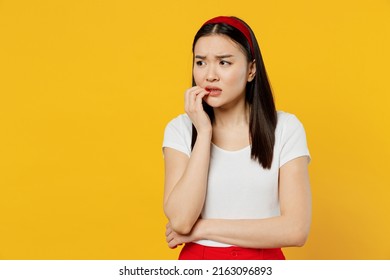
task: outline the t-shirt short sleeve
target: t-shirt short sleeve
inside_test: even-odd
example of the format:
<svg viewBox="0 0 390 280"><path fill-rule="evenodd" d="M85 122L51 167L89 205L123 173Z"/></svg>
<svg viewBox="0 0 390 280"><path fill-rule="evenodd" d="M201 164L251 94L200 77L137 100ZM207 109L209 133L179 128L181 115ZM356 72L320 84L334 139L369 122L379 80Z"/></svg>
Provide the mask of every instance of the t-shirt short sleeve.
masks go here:
<svg viewBox="0 0 390 280"><path fill-rule="evenodd" d="M192 126L192 122L186 114L183 114L170 121L167 125L165 129L163 143L162 148L167 147L172 148L181 152L189 156L191 155L191 144Z"/></svg>
<svg viewBox="0 0 390 280"><path fill-rule="evenodd" d="M279 167L283 166L283 165L289 161L302 156L308 156L310 161L310 154L307 145L306 134L303 126L296 116L291 114L287 114L284 121L282 125L281 144Z"/></svg>

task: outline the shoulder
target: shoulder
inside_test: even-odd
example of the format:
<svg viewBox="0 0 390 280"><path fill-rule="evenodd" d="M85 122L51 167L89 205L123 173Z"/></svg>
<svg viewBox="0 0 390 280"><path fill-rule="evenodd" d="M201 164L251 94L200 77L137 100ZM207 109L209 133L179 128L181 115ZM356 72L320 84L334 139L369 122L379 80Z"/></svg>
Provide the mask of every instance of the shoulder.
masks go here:
<svg viewBox="0 0 390 280"><path fill-rule="evenodd" d="M294 114L288 113L282 111L278 111L278 121L275 134L276 140L275 144L277 153L279 153L280 157L280 163L279 167L292 159L302 156L309 156L310 160L310 154L308 150L305 130L301 122Z"/></svg>
<svg viewBox="0 0 390 280"><path fill-rule="evenodd" d="M303 126L300 120L293 114L287 112L281 111L277 111L277 129L276 127L277 132L281 132L287 130L292 130L303 127Z"/></svg>
<svg viewBox="0 0 390 280"><path fill-rule="evenodd" d="M285 126L301 124L302 126L302 124L298 118L293 114L282 111L277 111L278 121L278 126Z"/></svg>
<svg viewBox="0 0 390 280"><path fill-rule="evenodd" d="M192 123L190 119L187 114L181 114L171 120L167 125L167 127L171 127L176 128L182 130L187 130L192 129Z"/></svg>
<svg viewBox="0 0 390 280"><path fill-rule="evenodd" d="M166 126L164 134L163 147L169 147L175 149L184 153L190 157L191 151L192 125L191 121L187 114L181 114L170 121Z"/></svg>

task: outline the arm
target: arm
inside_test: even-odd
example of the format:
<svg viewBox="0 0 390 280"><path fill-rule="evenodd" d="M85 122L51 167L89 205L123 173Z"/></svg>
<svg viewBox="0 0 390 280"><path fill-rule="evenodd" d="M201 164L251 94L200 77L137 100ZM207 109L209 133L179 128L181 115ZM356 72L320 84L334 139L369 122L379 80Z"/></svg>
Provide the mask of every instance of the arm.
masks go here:
<svg viewBox="0 0 390 280"><path fill-rule="evenodd" d="M203 89L195 86L186 92L186 111L189 116L196 127L198 132L197 139L190 158L184 154L171 148L164 148L165 170L164 205L164 210L167 217L174 230L179 233L186 234L190 232L193 226L198 219L203 207L206 193L208 173L210 157L210 148L212 132L211 123L207 115L203 110L202 103L202 98L208 93Z"/></svg>
<svg viewBox="0 0 390 280"><path fill-rule="evenodd" d="M308 164L307 157L301 157L290 161L280 168L279 183L279 194L280 200L281 216L263 219L241 220L229 220L221 219L199 220L189 235L181 235L172 230L169 223L167 227L167 241L170 247L173 248L182 243L203 239L207 239L243 247L258 248L273 248L295 246L303 246L307 238L311 221L311 199L309 179L307 165Z"/></svg>

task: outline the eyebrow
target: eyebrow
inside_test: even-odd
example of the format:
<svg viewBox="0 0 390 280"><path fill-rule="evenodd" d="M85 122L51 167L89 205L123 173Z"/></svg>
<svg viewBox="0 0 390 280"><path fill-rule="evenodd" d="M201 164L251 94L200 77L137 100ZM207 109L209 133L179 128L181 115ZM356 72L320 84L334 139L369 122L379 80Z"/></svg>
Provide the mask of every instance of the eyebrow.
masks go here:
<svg viewBox="0 0 390 280"><path fill-rule="evenodd" d="M228 54L224 55L220 55L214 56L219 59L234 57L233 56L232 54L231 54ZM195 58L200 59L205 59L206 57L207 56L195 55Z"/></svg>

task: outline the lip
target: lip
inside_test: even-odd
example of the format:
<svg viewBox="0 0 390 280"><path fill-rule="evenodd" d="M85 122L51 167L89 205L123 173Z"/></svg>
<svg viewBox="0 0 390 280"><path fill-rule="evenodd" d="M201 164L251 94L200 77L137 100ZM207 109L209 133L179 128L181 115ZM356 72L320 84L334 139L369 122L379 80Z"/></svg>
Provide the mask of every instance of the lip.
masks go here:
<svg viewBox="0 0 390 280"><path fill-rule="evenodd" d="M207 86L206 85L205 90L209 92L209 96L219 96L221 94L222 90L222 89L217 87L211 86Z"/></svg>

